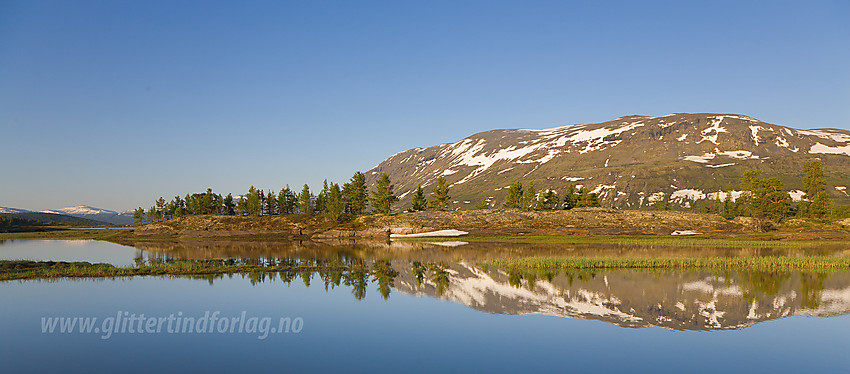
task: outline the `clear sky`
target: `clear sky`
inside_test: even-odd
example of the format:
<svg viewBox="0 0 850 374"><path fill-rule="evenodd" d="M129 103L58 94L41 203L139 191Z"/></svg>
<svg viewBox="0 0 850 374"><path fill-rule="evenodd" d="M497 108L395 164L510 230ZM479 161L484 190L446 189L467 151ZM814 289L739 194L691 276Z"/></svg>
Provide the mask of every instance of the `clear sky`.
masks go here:
<svg viewBox="0 0 850 374"><path fill-rule="evenodd" d="M675 112L716 112L745 114L768 122L800 128L850 128L850 1L628 1L377 1L66 1L0 1L0 206L38 210L83 204L116 210L150 206L154 199L206 190L239 194L252 185L268 190L307 183L316 188L324 178L343 183L356 170L366 171L395 152L459 140L474 133L497 128L543 128L575 123L596 123L631 114L663 115Z"/></svg>

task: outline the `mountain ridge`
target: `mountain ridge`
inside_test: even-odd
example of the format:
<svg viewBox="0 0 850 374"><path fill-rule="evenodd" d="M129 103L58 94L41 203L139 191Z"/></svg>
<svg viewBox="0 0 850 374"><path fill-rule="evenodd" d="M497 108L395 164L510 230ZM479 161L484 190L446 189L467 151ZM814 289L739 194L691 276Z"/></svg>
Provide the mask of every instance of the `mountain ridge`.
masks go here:
<svg viewBox="0 0 850 374"><path fill-rule="evenodd" d="M409 206L411 193L419 182L427 189L442 175L451 186L452 209L469 209L483 198L493 207L501 206L507 185L516 181L534 182L537 188L562 192L571 184L582 185L599 194L603 206L633 209L644 208L660 200L670 200L683 207L691 205L689 200L724 197L727 184L736 186L743 172L751 168L762 168L767 176L778 176L796 201L801 195L802 163L818 159L828 167L829 192L840 204L850 203L846 188L850 181L850 131L838 129L818 129L802 130L768 123L740 114L677 113L658 117L633 115L595 124L576 124L543 129L503 129L480 132L455 142L445 143L426 148L418 147L397 153L366 172L367 182L373 183L381 172L387 172L396 187L402 209ZM732 191L734 198L741 192Z"/></svg>

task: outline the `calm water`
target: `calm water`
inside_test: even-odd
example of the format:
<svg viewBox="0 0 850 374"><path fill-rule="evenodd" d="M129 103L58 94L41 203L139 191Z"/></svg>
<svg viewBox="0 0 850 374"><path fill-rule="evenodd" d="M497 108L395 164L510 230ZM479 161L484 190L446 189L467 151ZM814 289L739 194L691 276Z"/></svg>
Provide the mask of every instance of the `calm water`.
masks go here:
<svg viewBox="0 0 850 374"><path fill-rule="evenodd" d="M688 271L680 272L617 271L520 274L480 265L485 258L559 252L646 255L646 248L622 248L535 246L467 246L447 248L430 245L373 244L332 246L298 243L148 243L137 245L130 262L142 257L148 261L226 258L260 261L283 259L306 262L324 260L371 265L371 271L277 273L189 278L151 277L115 279L0 282L0 361L4 372L123 372L190 371L239 372L256 369L278 371L521 371L538 370L624 372L845 372L850 364L850 272L736 272ZM95 317L95 328L107 328L120 312L163 322L159 333L102 332L42 333L42 317ZM207 311L230 320L254 321L254 327L232 332L218 319L212 332L168 332L168 316L194 318L197 327ZM64 242L16 241L0 245L0 251L32 249L42 244L52 248ZM287 333L270 332L284 316L301 322ZM665 255L692 255L701 250L661 249ZM93 241L92 246L125 251L128 247ZM753 255L753 250L722 249L726 255ZM770 253L800 255L792 250Z"/></svg>
<svg viewBox="0 0 850 374"><path fill-rule="evenodd" d="M79 261L98 263L108 263L117 266L131 266L135 264L134 259L141 255L140 250L129 246L123 246L106 242L90 240L0 240L0 260L64 261L70 262Z"/></svg>

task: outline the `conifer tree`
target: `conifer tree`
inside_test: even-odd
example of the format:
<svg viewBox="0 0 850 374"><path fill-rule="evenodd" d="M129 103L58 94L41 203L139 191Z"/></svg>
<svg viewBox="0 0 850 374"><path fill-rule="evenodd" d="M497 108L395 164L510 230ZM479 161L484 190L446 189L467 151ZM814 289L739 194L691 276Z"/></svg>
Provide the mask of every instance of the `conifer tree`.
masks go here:
<svg viewBox="0 0 850 374"><path fill-rule="evenodd" d="M564 197L563 205L563 209L568 210L576 207L577 203L576 189L575 185L570 185Z"/></svg>
<svg viewBox="0 0 850 374"><path fill-rule="evenodd" d="M423 211L427 209L427 203L421 184L418 184L416 189L413 194L412 201L411 211Z"/></svg>
<svg viewBox="0 0 850 374"><path fill-rule="evenodd" d="M274 215L278 214L279 208L278 210L277 198L273 191L274 190L269 190L266 196L267 215Z"/></svg>
<svg viewBox="0 0 850 374"><path fill-rule="evenodd" d="M828 216L832 209L833 202L826 190L826 167L818 160L804 163L803 191L806 193L799 205L799 214L802 216L819 220L823 220Z"/></svg>
<svg viewBox="0 0 850 374"><path fill-rule="evenodd" d="M155 201L156 212L157 210L158 215L158 219L161 219L164 215L164 213L166 202L163 197L158 197L160 198Z"/></svg>
<svg viewBox="0 0 850 374"><path fill-rule="evenodd" d="M138 208L134 210L133 217L134 220L136 224L139 224L143 222L145 218L145 212L143 208L139 207Z"/></svg>
<svg viewBox="0 0 850 374"><path fill-rule="evenodd" d="M148 211L147 217L149 222L155 222L159 220L159 213L157 210L156 206L152 206Z"/></svg>
<svg viewBox="0 0 850 374"><path fill-rule="evenodd" d="M737 210L734 203L732 194L733 190L731 181L727 186L726 191L726 195L723 200L722 211L722 215L727 218L731 218L737 216Z"/></svg>
<svg viewBox="0 0 850 374"><path fill-rule="evenodd" d="M334 219L338 221L342 219L344 211L344 203L341 190L339 185L335 183L331 183L328 191L326 204L327 214L331 216Z"/></svg>
<svg viewBox="0 0 850 374"><path fill-rule="evenodd" d="M367 188L364 175L358 171L352 176L351 181L343 185L343 192L346 203L346 210L352 215L361 215L365 210L368 201L367 196Z"/></svg>
<svg viewBox="0 0 850 374"><path fill-rule="evenodd" d="M227 215L234 215L235 213L235 205L233 201L233 197L231 193L227 193L229 194L223 199L223 205L222 214Z"/></svg>
<svg viewBox="0 0 850 374"><path fill-rule="evenodd" d="M740 183L741 187L745 192L744 196L747 207L751 215L756 218L774 221L779 221L785 218L790 211L790 196L784 191L782 183L779 179L774 177L768 178L761 178L761 169L753 169L745 172Z"/></svg>
<svg viewBox="0 0 850 374"><path fill-rule="evenodd" d="M526 210L534 210L536 206L537 192L533 181L531 181L528 186L523 193L522 204L522 208Z"/></svg>
<svg viewBox="0 0 850 374"><path fill-rule="evenodd" d="M281 214L294 214L297 204L295 195L287 184L286 187L281 190L278 195L278 200L279 210Z"/></svg>
<svg viewBox="0 0 850 374"><path fill-rule="evenodd" d="M431 189L431 201L429 201L429 205L434 208L440 211L443 211L447 209L448 201L451 198L448 194L449 188L445 178L441 175L437 180L437 185Z"/></svg>
<svg viewBox="0 0 850 374"><path fill-rule="evenodd" d="M518 181L511 184L508 189L506 200L504 204L504 208L521 208L523 204L523 187L522 182Z"/></svg>
<svg viewBox="0 0 850 374"><path fill-rule="evenodd" d="M389 214L391 211L392 204L399 200L393 193L394 186L385 172L382 172L379 177L376 183L376 190L371 192L372 196L370 202L375 212L383 214Z"/></svg>
<svg viewBox="0 0 850 374"><path fill-rule="evenodd" d="M541 195L538 205L539 205L539 209L554 210L558 208L559 198L556 193L552 190L548 190Z"/></svg>
<svg viewBox="0 0 850 374"><path fill-rule="evenodd" d="M252 185L245 197L246 201L246 210L249 215L253 215L258 216L261 214L261 204L259 191Z"/></svg>
<svg viewBox="0 0 850 374"><path fill-rule="evenodd" d="M313 213L313 197L307 184L304 184L301 192L298 196L298 202L299 212L303 214L308 214L308 215Z"/></svg>

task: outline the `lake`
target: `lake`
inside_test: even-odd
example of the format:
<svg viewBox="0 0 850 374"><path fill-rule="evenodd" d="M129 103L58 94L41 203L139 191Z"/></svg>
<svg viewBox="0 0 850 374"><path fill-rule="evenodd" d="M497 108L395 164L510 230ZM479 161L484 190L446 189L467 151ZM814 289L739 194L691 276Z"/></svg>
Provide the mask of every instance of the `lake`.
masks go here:
<svg viewBox="0 0 850 374"><path fill-rule="evenodd" d="M487 259L513 256L571 254L587 256L802 255L794 249L658 248L600 246L471 244L448 247L423 243L350 243L150 242L127 246L95 241L39 241L17 240L0 243L0 258L66 259L108 262L127 267L139 261L238 259L245 261L331 261L371 265L371 270L277 272L215 276L1 281L0 358L4 372L127 372L188 371L239 372L251 370L292 371L485 371L708 372L841 372L850 365L848 334L850 327L850 271L686 271L605 270L534 273L508 271L485 264ZM51 334L49 317L83 317L88 330L63 333L58 321ZM846 255L842 249L807 250L807 252Z"/></svg>

